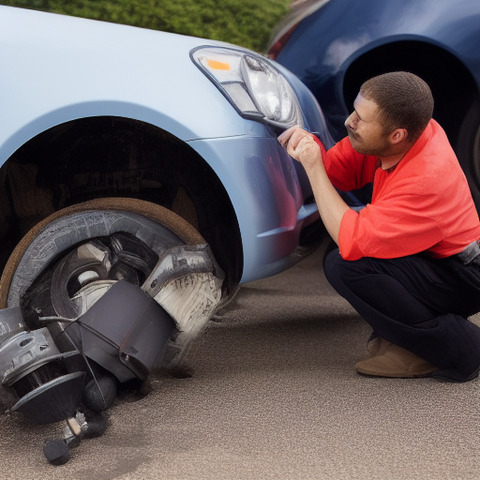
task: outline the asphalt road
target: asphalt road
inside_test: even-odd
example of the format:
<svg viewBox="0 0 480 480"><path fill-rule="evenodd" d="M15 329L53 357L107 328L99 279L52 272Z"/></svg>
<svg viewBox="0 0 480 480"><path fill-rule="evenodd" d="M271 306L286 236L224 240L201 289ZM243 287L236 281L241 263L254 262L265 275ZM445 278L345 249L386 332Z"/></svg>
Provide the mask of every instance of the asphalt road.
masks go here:
<svg viewBox="0 0 480 480"><path fill-rule="evenodd" d="M0 479L72 480L195 479L307 479L364 480L480 479L480 446L479 380L464 384L438 383L431 379L403 380L364 378L354 372L354 363L363 356L369 328L343 299L337 296L326 282L321 270L322 248L283 274L244 286L233 302L215 318L194 345L186 363L193 373L190 378L173 378L157 372L151 379L151 392L143 397L125 392L108 412L109 425L105 435L84 441L71 452L70 462L56 468L47 463L41 451L44 439L61 436L63 425L31 426L16 415L0 417Z"/></svg>

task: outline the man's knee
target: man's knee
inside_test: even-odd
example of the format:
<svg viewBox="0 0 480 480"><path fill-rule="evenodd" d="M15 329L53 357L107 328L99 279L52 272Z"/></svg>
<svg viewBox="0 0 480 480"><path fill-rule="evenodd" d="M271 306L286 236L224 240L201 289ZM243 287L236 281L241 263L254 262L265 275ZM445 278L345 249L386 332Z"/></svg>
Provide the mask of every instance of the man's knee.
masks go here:
<svg viewBox="0 0 480 480"><path fill-rule="evenodd" d="M342 267L341 265L344 261L341 256L338 247L328 253L324 258L323 267L325 276L331 285L336 288L341 278L341 273Z"/></svg>
<svg viewBox="0 0 480 480"><path fill-rule="evenodd" d="M365 257L354 261L345 260L341 257L338 248L327 254L324 260L324 272L325 276L331 285L340 293L346 289L358 289L369 274L377 272L375 263L375 259Z"/></svg>

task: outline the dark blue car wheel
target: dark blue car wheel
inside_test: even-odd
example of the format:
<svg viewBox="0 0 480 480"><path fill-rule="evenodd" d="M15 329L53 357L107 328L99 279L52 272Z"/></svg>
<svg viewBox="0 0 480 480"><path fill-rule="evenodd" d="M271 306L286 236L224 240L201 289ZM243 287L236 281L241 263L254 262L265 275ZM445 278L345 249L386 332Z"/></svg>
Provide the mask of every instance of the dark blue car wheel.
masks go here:
<svg viewBox="0 0 480 480"><path fill-rule="evenodd" d="M473 104L464 119L461 126L456 145L456 150L458 157L469 183L478 210L480 211L480 97Z"/></svg>

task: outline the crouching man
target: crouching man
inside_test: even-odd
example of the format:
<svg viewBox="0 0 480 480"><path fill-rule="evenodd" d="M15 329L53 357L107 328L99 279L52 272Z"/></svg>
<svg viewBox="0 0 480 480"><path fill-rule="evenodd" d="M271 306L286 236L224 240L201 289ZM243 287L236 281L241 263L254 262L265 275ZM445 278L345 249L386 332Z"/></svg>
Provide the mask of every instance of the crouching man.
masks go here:
<svg viewBox="0 0 480 480"><path fill-rule="evenodd" d="M406 72L392 72L372 78L363 84L354 103L354 110L345 122L348 135L327 152L318 139L299 127L292 127L277 138L290 155L304 166L313 190L321 217L329 233L339 247L325 258L325 275L337 292L345 298L370 325L373 331L367 346L370 357L355 364L357 372L364 375L405 378L429 376L448 381L468 381L478 377L480 364L480 327L467 319L480 310L480 222L466 179L443 130L432 117L433 99L428 85L418 77ZM358 189L373 181L372 201L359 211L349 207L337 192Z"/></svg>

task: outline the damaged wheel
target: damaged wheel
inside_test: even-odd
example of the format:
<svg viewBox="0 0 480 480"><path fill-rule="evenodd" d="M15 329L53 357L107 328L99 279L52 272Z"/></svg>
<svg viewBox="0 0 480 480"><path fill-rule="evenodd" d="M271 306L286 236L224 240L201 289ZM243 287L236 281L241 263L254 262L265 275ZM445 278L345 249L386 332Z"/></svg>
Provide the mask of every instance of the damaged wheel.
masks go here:
<svg viewBox="0 0 480 480"><path fill-rule="evenodd" d="M177 366L186 350L186 346L204 324L220 299L223 276L219 271L201 272L189 267L195 262L190 263L178 253L178 249L190 245L205 245L205 240L191 225L174 213L156 204L135 199L121 198L103 198L71 206L55 213L38 224L21 240L7 262L0 284L0 307L21 306L28 324L35 323L35 317L59 317L73 320L83 315L117 282L126 281L141 287L171 315L180 329L168 362L170 367ZM158 264L170 263L167 276L155 273ZM174 260L162 261L163 255L176 249ZM161 277L164 284L157 286Z"/></svg>
<svg viewBox="0 0 480 480"><path fill-rule="evenodd" d="M40 274L50 268L55 260L59 266L54 280L64 295L67 285L60 285L67 280L71 294L76 288L72 283L76 277L78 289L94 285L101 281L117 280L124 275L128 280L138 281L146 271L157 256L172 246L182 244L200 244L206 242L193 227L171 211L152 203L135 199L113 198L102 198L68 207L53 214L35 226L19 243L8 260L3 273L0 285L0 308L19 305L22 296ZM60 303L64 309L66 300L57 289L54 294L57 298L52 300L53 304ZM108 250L117 256L115 265L108 265L109 260L105 256ZM76 251L72 253L74 246Z"/></svg>

